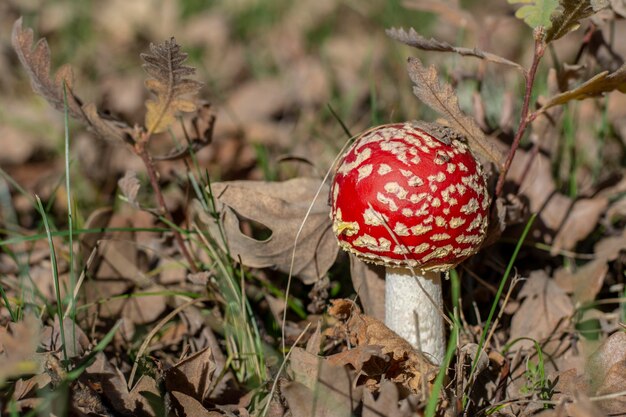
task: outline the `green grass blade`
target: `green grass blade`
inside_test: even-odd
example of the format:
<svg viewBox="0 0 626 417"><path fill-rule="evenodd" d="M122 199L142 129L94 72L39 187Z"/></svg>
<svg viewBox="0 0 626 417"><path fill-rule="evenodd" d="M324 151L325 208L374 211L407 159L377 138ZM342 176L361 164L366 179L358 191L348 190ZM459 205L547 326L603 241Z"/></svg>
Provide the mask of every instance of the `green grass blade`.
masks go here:
<svg viewBox="0 0 626 417"><path fill-rule="evenodd" d="M73 322L76 316L76 302L75 298L76 281L74 255L74 242L73 237L74 221L71 185L70 166L69 120L69 115L67 101L67 87L64 83L63 87L64 99L64 145L65 167L65 172L68 218L68 233L69 255L69 295L72 299L69 301L71 307L70 312L70 316ZM76 351L76 326L72 326L72 343ZM63 321L64 315L58 317L61 323Z"/></svg>
<svg viewBox="0 0 626 417"><path fill-rule="evenodd" d="M534 213L527 223L517 243L513 253L502 278L497 292L491 307L490 312L484 326L475 356L473 360L469 380L471 383L475 372L479 356L484 346L486 339L488 333L500 299L502 295L504 288L513 269L515 261L522 246L538 214ZM463 403L466 403L467 398L465 398ZM472 385L470 382L470 389Z"/></svg>
<svg viewBox="0 0 626 417"><path fill-rule="evenodd" d="M63 305L60 290L58 271L58 267L56 257L56 253L48 220L48 216L44 209L43 205L38 195L36 198L37 206L42 217L47 235L49 246L51 263L57 306L57 311L59 322L63 355L65 365L66 367L68 362L67 348L64 329L63 316Z"/></svg>
<svg viewBox="0 0 626 417"><path fill-rule="evenodd" d="M10 315L11 319L11 321L16 322L17 318L16 314L13 309L12 309L5 291L3 287L0 284L0 296L1 296Z"/></svg>

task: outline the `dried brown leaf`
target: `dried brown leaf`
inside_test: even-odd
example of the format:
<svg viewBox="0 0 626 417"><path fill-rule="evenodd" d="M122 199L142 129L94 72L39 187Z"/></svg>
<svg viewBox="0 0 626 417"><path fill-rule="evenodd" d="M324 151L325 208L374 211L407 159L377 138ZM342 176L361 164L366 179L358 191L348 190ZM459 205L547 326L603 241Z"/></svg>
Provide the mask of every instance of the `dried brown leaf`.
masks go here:
<svg viewBox="0 0 626 417"><path fill-rule="evenodd" d="M184 359L166 371L164 380L166 388L170 391L178 391L193 398L201 403L207 398L214 383L213 377L216 369L216 365L213 356L211 348L208 347Z"/></svg>
<svg viewBox="0 0 626 417"><path fill-rule="evenodd" d="M608 5L608 2L595 0L559 0L559 4L555 11L550 15L551 25L546 34L545 41L550 42L557 39L578 28L582 19L589 17Z"/></svg>
<svg viewBox="0 0 626 417"><path fill-rule="evenodd" d="M626 94L626 63L613 73L606 71L598 74L581 85L573 89L557 95L549 99L537 112L542 113L548 109L555 106L564 104L573 100L580 100L596 96L616 90Z"/></svg>
<svg viewBox="0 0 626 417"><path fill-rule="evenodd" d="M437 40L433 38L428 39L422 36L411 27L408 32L401 28L392 28L385 31L387 35L393 39L418 49L427 51L444 52L451 52L459 54L463 56L469 56L500 64L511 66L523 72L523 67L520 65L503 57L475 48L469 48L453 46L446 42Z"/></svg>
<svg viewBox="0 0 626 417"><path fill-rule="evenodd" d="M180 47L173 38L157 45L150 43L150 53L140 54L144 62L143 68L149 76L145 83L147 89L157 97L146 101L147 111L145 121L145 126L149 133L159 133L165 131L173 122L177 112L191 112L196 110L196 104L186 97L197 94L202 85L200 82L187 78L195 73L195 68L183 64L188 55L180 50Z"/></svg>
<svg viewBox="0 0 626 417"><path fill-rule="evenodd" d="M31 28L23 29L21 17L14 24L12 34L12 45L23 67L29 76L33 90L47 100L57 110L64 111L67 105L68 114L88 126L99 136L106 139L129 140L129 127L124 123L110 119L99 113L93 104L83 105L82 100L73 93L73 76L70 65L65 65L58 69L53 80L50 75L51 59L51 53L45 38L41 38L33 46L34 36Z"/></svg>
<svg viewBox="0 0 626 417"><path fill-rule="evenodd" d="M211 188L220 216L229 250L235 259L240 259L244 265L257 268L272 267L287 273L290 269L296 235L306 217L305 221L298 239L293 266L293 273L309 285L327 272L332 265L338 253L338 246L331 230L328 206L325 199L329 192L327 185L323 185L319 194L324 197L315 199L320 183L319 179L307 178L296 178L282 182L236 181L211 184ZM241 230L239 216L259 223L271 230L271 236L264 240L257 240L244 234ZM219 228L213 217L208 216L202 209L197 207L196 211L199 219L209 231L218 244L222 244ZM307 212L314 199L312 208L307 218Z"/></svg>
<svg viewBox="0 0 626 417"><path fill-rule="evenodd" d="M383 266L365 263L357 259L354 255L350 254L350 271L353 287L358 295L360 304L362 305L365 313L370 316L384 322L385 308L385 267Z"/></svg>
<svg viewBox="0 0 626 417"><path fill-rule="evenodd" d="M408 407L404 409L399 407L399 399L400 397L398 388L396 384L386 379L385 381L381 382L380 393L377 399L375 399L372 393L366 390L363 395L363 408L362 417L379 417L383 416L390 417L407 417L414 416L416 410L412 410Z"/></svg>
<svg viewBox="0 0 626 417"><path fill-rule="evenodd" d="M3 386L8 379L23 375L39 373L41 365L39 359L36 355L36 351L39 343L41 324L37 318L27 314L22 320L16 323L10 323L7 329L0 326L0 386Z"/></svg>
<svg viewBox="0 0 626 417"><path fill-rule="evenodd" d="M386 378L403 385L418 395L430 392L438 368L429 362L425 356L416 350L405 340L399 336L378 320L360 313L353 302L349 300L333 300L329 314L345 322L345 327L337 330L349 337L352 345L359 346L376 346L381 348L382 353L391 359L385 373Z"/></svg>
<svg viewBox="0 0 626 417"><path fill-rule="evenodd" d="M409 75L415 85L413 90L415 95L428 106L445 117L452 129L462 134L467 140L471 148L481 157L493 163L498 167L502 166L503 156L495 144L489 141L475 121L470 117L463 113L459 106L458 99L451 85L446 83L440 85L437 72L434 65L426 69L418 58L409 58L408 65Z"/></svg>
<svg viewBox="0 0 626 417"><path fill-rule="evenodd" d="M137 197L141 184L136 175L135 171L127 171L124 176L118 181L118 185L126 201L134 207L139 208L139 205L137 201Z"/></svg>
<svg viewBox="0 0 626 417"><path fill-rule="evenodd" d="M569 318L574 314L574 307L571 300L563 290L558 286L554 280L549 278L545 271L540 270L532 272L519 294L519 299L523 299L521 306L516 312L511 321L510 336L509 342L516 341L513 349L528 349L533 348L533 343L530 339L542 343L550 339L557 342L554 338L558 331L567 327ZM544 352L551 353L552 344L546 343L543 347ZM521 338L528 338L519 340Z"/></svg>
<svg viewBox="0 0 626 417"><path fill-rule="evenodd" d="M335 365L342 366L349 365L359 373L363 372L367 375L372 376L379 376L384 374L389 366L389 358L383 354L381 346L371 345L363 345L329 356L326 360Z"/></svg>
<svg viewBox="0 0 626 417"><path fill-rule="evenodd" d="M105 398L107 403L120 415L129 415L145 417L153 417L156 415L150 404L149 397L160 398L161 395L154 379L146 375L142 375L131 390L128 389L127 382L121 371L110 363L104 354L101 352L96 355L95 360L80 377L80 381L87 385L93 386L97 386L101 396Z"/></svg>
<svg viewBox="0 0 626 417"><path fill-rule="evenodd" d="M220 417L224 415L220 413L215 411L210 411L205 408L199 401L192 397L182 392L178 391L172 391L171 394L173 396L175 403L178 407L180 412L175 415L183 416L206 417Z"/></svg>
<svg viewBox="0 0 626 417"><path fill-rule="evenodd" d="M289 364L289 370L294 380L281 385L281 390L294 416L325 417L337 417L350 415L361 401L362 387L354 387L354 372L342 366L335 365L325 359L307 352L303 349L295 347L291 352Z"/></svg>
<svg viewBox="0 0 626 417"><path fill-rule="evenodd" d="M592 389L595 395L602 396L623 392L626 385L626 333L623 331L618 331L605 340L595 353L593 353L590 359L588 367L590 373ZM612 415L618 415L626 413L626 396L622 395L618 395L614 398L608 398L599 402L598 405L605 413Z"/></svg>

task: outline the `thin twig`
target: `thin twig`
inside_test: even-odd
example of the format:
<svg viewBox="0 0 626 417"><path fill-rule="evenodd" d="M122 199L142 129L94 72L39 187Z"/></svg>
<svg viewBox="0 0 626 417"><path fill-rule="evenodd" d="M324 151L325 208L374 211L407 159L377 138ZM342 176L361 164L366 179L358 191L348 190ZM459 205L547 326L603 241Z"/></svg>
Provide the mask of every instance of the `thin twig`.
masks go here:
<svg viewBox="0 0 626 417"><path fill-rule="evenodd" d="M530 69L524 73L525 81L525 91L522 111L518 128L503 168L498 179L495 192L495 198L500 195L504 186L505 179L521 140L530 122L529 113L529 109L532 91L538 67L546 49L546 45L542 38L542 32L538 31L535 35L535 43L533 60Z"/></svg>
<svg viewBox="0 0 626 417"><path fill-rule="evenodd" d="M174 223L173 218L166 205L165 200L160 187L155 167L151 157L147 150L145 145L149 138L144 134L137 141L134 148L135 153L141 158L147 170L151 185L155 194L160 213L169 221ZM179 247L181 253L187 261L192 272L196 273L199 272L194 260L187 248L185 244L182 236L176 228L171 228L174 237Z"/></svg>

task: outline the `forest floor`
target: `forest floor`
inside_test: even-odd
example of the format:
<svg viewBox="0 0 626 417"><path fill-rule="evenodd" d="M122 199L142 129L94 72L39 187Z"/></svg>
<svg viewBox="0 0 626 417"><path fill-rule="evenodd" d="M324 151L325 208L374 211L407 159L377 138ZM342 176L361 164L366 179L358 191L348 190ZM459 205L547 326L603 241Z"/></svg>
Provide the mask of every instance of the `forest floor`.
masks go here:
<svg viewBox="0 0 626 417"><path fill-rule="evenodd" d="M460 1L234 0L219 2L156 0L62 1L4 0L0 5L0 416L291 416L295 417L456 416L626 416L626 185L626 2L614 0L567 35L554 35L531 78L531 64L537 56L532 29L514 15L517 7L502 0ZM483 160L493 198L491 225L482 249L447 275L443 285L449 349L441 367L433 364L385 326L383 268L364 264L341 252L330 227L329 184L337 159L352 137L373 126L416 119L468 126L469 144ZM180 70L176 100L163 101L169 74L163 52ZM515 154L500 185L501 157ZM408 57L418 57L425 66L407 68ZM523 83L530 78L534 84L531 94ZM408 31L385 34L393 26ZM597 75L583 90L575 88ZM572 2L561 1L566 14Z"/></svg>

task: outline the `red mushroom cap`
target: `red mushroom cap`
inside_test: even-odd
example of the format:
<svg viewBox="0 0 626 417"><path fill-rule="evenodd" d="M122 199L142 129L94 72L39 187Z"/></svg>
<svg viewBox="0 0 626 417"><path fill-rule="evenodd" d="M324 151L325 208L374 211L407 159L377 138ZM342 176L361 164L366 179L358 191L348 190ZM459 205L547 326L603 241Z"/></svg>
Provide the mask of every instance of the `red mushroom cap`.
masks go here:
<svg viewBox="0 0 626 417"><path fill-rule="evenodd" d="M445 141L437 139L412 123L381 125L362 134L349 149L339 163L331 191L333 229L343 249L353 253L363 260L389 266L414 267L424 270L445 271L456 265L477 251L485 237L490 201L485 178L481 166L465 143L455 138Z"/></svg>

